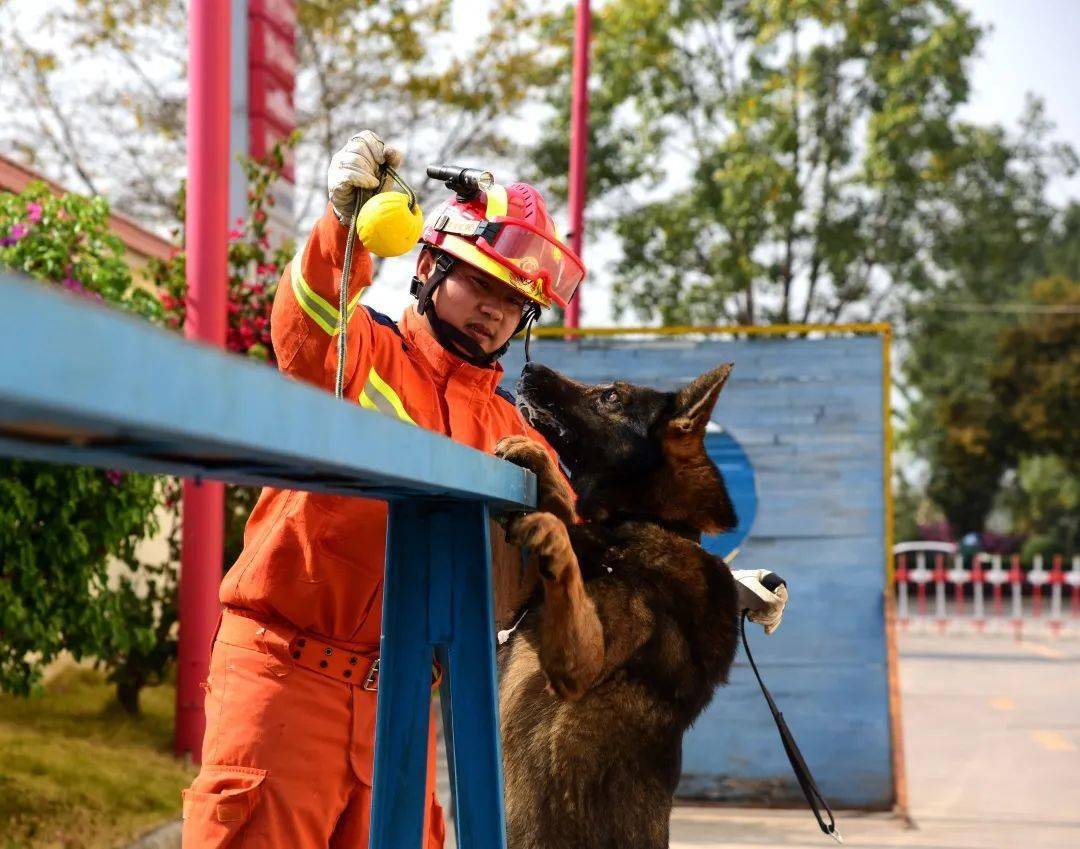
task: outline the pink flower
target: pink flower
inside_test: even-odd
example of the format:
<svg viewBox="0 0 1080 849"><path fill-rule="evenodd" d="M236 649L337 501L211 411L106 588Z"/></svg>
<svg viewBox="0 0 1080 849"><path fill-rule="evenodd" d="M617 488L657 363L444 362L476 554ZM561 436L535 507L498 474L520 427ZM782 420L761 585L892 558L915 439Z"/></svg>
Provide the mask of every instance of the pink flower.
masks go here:
<svg viewBox="0 0 1080 849"><path fill-rule="evenodd" d="M20 221L12 226L9 236L12 240L17 241L27 235L29 231L29 227L25 223Z"/></svg>
<svg viewBox="0 0 1080 849"><path fill-rule="evenodd" d="M27 205L27 216L30 221L36 223L41 220L43 212L41 204L30 202Z"/></svg>
<svg viewBox="0 0 1080 849"><path fill-rule="evenodd" d="M117 470L107 470L104 475L113 486L117 486L123 481L123 473Z"/></svg>
<svg viewBox="0 0 1080 849"><path fill-rule="evenodd" d="M229 240L237 240L241 239L245 236L242 231L234 229L228 230L228 236Z"/></svg>

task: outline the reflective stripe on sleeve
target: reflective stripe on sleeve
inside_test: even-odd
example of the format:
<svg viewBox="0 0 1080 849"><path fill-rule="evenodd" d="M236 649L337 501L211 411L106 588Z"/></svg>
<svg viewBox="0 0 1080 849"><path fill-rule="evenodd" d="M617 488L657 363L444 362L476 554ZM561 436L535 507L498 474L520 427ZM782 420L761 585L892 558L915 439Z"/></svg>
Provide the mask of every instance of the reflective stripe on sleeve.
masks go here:
<svg viewBox="0 0 1080 849"><path fill-rule="evenodd" d="M305 246L301 246L293 258L290 269L290 276L293 294L301 309L312 318L321 329L331 336L335 336L339 332L340 316L339 310L311 288L302 274L302 263ZM350 299L347 310L347 318L351 319L359 303L363 288Z"/></svg>
<svg viewBox="0 0 1080 849"><path fill-rule="evenodd" d="M400 398L390 385L379 375L375 369L371 368L364 386L358 398L358 402L362 407L373 410L411 424L417 424L405 409Z"/></svg>

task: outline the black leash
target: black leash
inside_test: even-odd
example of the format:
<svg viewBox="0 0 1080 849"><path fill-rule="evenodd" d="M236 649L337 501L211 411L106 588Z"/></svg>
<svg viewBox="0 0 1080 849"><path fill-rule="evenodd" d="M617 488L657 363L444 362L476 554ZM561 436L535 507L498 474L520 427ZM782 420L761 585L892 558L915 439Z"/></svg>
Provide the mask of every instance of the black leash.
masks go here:
<svg viewBox="0 0 1080 849"><path fill-rule="evenodd" d="M831 809L817 786L785 721L764 683L750 651L745 631L746 612L744 610L739 623L741 637L746 655L774 718L784 748L805 797L823 833L840 843L844 843L842 837L837 830ZM829 819L827 825L820 813L823 807Z"/></svg>

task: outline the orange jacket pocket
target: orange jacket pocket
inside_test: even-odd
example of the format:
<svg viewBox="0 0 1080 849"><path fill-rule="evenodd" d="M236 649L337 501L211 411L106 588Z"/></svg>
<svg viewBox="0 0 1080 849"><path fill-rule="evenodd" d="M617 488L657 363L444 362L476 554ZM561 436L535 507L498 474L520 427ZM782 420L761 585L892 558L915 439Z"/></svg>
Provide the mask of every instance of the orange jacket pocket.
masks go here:
<svg viewBox="0 0 1080 849"><path fill-rule="evenodd" d="M187 849L226 849L240 835L258 804L262 785L268 771L249 767L204 764L189 789L182 791L183 803L183 846Z"/></svg>

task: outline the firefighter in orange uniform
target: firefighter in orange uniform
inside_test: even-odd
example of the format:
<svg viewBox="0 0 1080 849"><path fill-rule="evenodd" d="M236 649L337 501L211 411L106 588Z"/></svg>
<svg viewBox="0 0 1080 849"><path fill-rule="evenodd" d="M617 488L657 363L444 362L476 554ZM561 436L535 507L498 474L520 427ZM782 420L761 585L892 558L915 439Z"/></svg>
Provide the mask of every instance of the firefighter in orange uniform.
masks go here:
<svg viewBox="0 0 1080 849"><path fill-rule="evenodd" d="M247 523L242 554L226 575L219 595L224 608L206 685L206 727L200 772L184 795L184 849L242 845L247 849L313 849L368 846L379 644L387 510L384 502L265 488ZM369 409L442 434L489 453L504 435L526 435L543 442L498 387L503 371L497 362L513 335L552 302L565 305L585 273L581 263L559 240L540 193L527 184L498 185L483 179L460 191L429 218L412 288L417 300L398 323L359 304L359 294L371 282L372 260L358 239L354 245L347 316L337 311L349 215L356 189L386 190L379 166L399 166L401 156L370 131L363 131L333 157L329 171L329 205L280 281L272 313L272 336L279 367L288 374L332 390L336 367L336 336L343 320L348 322L344 396ZM434 737L429 742L428 797L425 849L443 846L444 820L434 793Z"/></svg>

